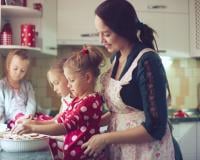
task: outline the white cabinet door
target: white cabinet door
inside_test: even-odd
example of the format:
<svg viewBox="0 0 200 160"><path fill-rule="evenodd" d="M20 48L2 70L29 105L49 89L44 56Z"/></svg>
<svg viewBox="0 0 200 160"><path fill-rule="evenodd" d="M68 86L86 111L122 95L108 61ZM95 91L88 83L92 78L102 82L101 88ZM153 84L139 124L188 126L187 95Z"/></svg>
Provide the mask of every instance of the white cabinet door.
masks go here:
<svg viewBox="0 0 200 160"><path fill-rule="evenodd" d="M42 27L41 30L42 48L42 52L45 53L52 55L57 55L57 0L42 0L43 6L43 8L41 26Z"/></svg>
<svg viewBox="0 0 200 160"><path fill-rule="evenodd" d="M94 14L95 9L101 1L101 0L73 0L58 0L58 9L57 24L58 22L57 34L58 44L83 44L87 43L92 44L100 44L98 36L89 36L97 32L94 25L94 21L95 13Z"/></svg>
<svg viewBox="0 0 200 160"><path fill-rule="evenodd" d="M140 21L147 24L154 29L157 33L156 38L161 55L165 55L173 57L190 57L189 50L189 15L188 0L133 0L129 0L135 8L138 14Z"/></svg>
<svg viewBox="0 0 200 160"><path fill-rule="evenodd" d="M157 35L155 35L158 45L158 49L161 51L161 55L168 55L174 57L189 57L189 37L188 33L189 29L188 18L188 14L178 14L155 12L144 12L138 11L138 15L140 20L141 21L153 28L157 33Z"/></svg>
<svg viewBox="0 0 200 160"><path fill-rule="evenodd" d="M133 5L137 11L139 19L144 23L148 25L154 29L157 33L156 38L161 55L165 55L173 57L190 57L189 50L189 17L188 0L134 0L129 0Z"/></svg>
<svg viewBox="0 0 200 160"><path fill-rule="evenodd" d="M197 130L197 123L195 122L181 122L173 125L174 128L173 133L174 136L179 143L183 157L184 160L199 160L196 157L198 151L197 148L197 134L196 136Z"/></svg>
<svg viewBox="0 0 200 160"><path fill-rule="evenodd" d="M197 122L197 160L200 160L200 122Z"/></svg>
<svg viewBox="0 0 200 160"><path fill-rule="evenodd" d="M141 11L158 12L178 13L188 13L188 0L128 0L132 3L136 10Z"/></svg>

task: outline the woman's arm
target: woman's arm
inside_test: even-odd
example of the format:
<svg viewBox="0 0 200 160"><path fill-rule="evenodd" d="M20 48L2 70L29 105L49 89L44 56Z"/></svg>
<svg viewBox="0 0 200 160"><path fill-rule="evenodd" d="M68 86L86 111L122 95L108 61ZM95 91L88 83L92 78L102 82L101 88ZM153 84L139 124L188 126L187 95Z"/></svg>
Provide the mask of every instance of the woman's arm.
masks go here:
<svg viewBox="0 0 200 160"><path fill-rule="evenodd" d="M141 95L143 106L144 113L145 117L145 121L142 124L146 130L153 138L160 141L165 134L167 125L167 109L166 88L167 80L166 76L165 71L160 58L156 53L148 53L143 56L138 64L137 81Z"/></svg>
<svg viewBox="0 0 200 160"><path fill-rule="evenodd" d="M101 152L105 147L106 145L113 144L137 144L149 142L154 140L142 125L139 126L134 128L132 128L121 131L104 133L102 134L95 135L89 139L89 141L83 144L82 147L82 148L86 148L85 149L84 153L90 155L97 154Z"/></svg>
<svg viewBox="0 0 200 160"><path fill-rule="evenodd" d="M151 136L141 124L140 126L133 128L128 129L123 131L119 131L115 132L105 133L105 140L104 140L106 144L117 144L121 143L128 144L136 144L145 142L149 142L153 140L153 138Z"/></svg>

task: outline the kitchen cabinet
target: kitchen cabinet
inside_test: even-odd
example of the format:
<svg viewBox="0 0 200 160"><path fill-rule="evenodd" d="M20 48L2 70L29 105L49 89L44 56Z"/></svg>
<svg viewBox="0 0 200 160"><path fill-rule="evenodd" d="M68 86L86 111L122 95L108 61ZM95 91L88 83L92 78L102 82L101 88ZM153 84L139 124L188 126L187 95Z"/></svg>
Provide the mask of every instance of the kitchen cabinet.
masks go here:
<svg viewBox="0 0 200 160"><path fill-rule="evenodd" d="M173 134L175 138L178 142L180 146L182 154L183 154L183 159L186 160L200 160L197 157L198 153L199 155L198 151L199 151L197 147L198 143L198 137L200 138L200 136L198 136L197 135L197 126L200 125L196 123L198 122L182 122L178 123L174 123L173 126Z"/></svg>
<svg viewBox="0 0 200 160"><path fill-rule="evenodd" d="M188 11L188 0L127 0L132 3L132 4L138 12L139 11L156 12L160 12L167 13L165 12L172 13L187 13Z"/></svg>
<svg viewBox="0 0 200 160"><path fill-rule="evenodd" d="M161 55L166 55L174 57L189 57L189 17L188 0L139 0L129 0L133 5L136 9L140 20L152 27L157 33L156 38ZM94 24L94 11L97 6L102 0L95 0L80 1L76 0L72 1L68 0L58 0L58 15L57 19L58 25L57 36L58 44L83 44L87 43L94 44L100 44L97 36L94 36L95 31L96 32Z"/></svg>
<svg viewBox="0 0 200 160"><path fill-rule="evenodd" d="M57 24L57 40L58 44L62 45L63 44L68 44L72 45L77 44L100 44L98 36L96 34L95 35L96 31L94 24L94 18L95 14L94 11L95 9L101 1L102 0L88 0L84 1L76 0L58 0L57 3L58 7Z"/></svg>
<svg viewBox="0 0 200 160"><path fill-rule="evenodd" d="M161 55L165 56L165 55L173 57L190 57L189 50L189 17L188 0L166 0L168 1L160 0L128 0L132 3L136 10L139 18L141 22L143 22L153 28L157 33L157 35L155 35L159 50Z"/></svg>
<svg viewBox="0 0 200 160"><path fill-rule="evenodd" d="M197 125L197 160L200 160L200 122L198 122Z"/></svg>
<svg viewBox="0 0 200 160"><path fill-rule="evenodd" d="M2 27L4 23L8 20L11 25L12 29L13 43L13 45L0 45L1 52L4 52L10 49L26 49L31 51L32 52L37 52L45 54L54 55L58 54L57 53L56 46L57 46L56 37L56 13L57 11L56 6L57 2L55 1L41 0L35 1L37 0L31 0L27 1L27 7L17 6L5 5L1 5L1 27ZM36 47L29 47L21 46L21 24L31 24L35 25L37 34L36 39ZM34 9L33 8L33 3L41 3L42 5L42 9L41 11Z"/></svg>

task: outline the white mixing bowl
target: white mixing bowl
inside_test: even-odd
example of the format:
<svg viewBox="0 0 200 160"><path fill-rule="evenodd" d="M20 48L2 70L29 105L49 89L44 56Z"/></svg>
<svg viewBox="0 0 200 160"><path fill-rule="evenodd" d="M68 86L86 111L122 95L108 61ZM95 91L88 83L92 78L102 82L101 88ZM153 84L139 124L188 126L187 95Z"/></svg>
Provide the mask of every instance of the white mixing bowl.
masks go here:
<svg viewBox="0 0 200 160"><path fill-rule="evenodd" d="M49 139L46 137L43 138L27 140L20 140L6 139L2 139L0 140L1 146L2 149L7 152L19 152L34 151L46 149L48 148L48 145Z"/></svg>

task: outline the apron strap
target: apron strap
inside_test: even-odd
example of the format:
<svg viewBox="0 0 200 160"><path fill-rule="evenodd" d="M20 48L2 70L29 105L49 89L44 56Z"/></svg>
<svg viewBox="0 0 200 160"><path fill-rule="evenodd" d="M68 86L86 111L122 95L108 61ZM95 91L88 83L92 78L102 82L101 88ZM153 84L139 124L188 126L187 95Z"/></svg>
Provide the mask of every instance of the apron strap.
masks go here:
<svg viewBox="0 0 200 160"><path fill-rule="evenodd" d="M138 62L140 59L144 54L153 51L151 52L155 52L156 51L150 48L146 48L142 50L141 50L138 55L132 63L128 70L125 74L121 79L120 81L122 86L123 85L127 84L131 81L132 77L132 74L133 70L137 67L138 63Z"/></svg>

